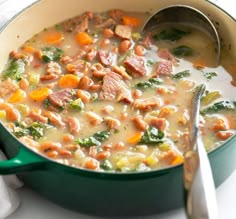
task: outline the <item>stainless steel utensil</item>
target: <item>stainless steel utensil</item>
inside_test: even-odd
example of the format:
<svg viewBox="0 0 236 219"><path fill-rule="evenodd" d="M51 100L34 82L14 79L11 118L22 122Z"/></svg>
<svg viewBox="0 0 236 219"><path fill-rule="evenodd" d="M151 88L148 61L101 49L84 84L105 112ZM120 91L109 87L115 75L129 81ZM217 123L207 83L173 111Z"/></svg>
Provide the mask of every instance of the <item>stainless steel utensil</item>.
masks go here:
<svg viewBox="0 0 236 219"><path fill-rule="evenodd" d="M189 24L193 26L195 26L201 29L207 33L211 36L215 43L216 58L216 62L215 65L217 66L219 62L220 58L221 48L220 43L220 39L217 31L215 27L211 21L204 13L197 9L193 7L186 5L173 5L166 7L159 10L152 15L143 26L142 31L144 32L158 25L158 24L169 23L180 23Z"/></svg>
<svg viewBox="0 0 236 219"><path fill-rule="evenodd" d="M212 174L210 165L207 154L200 135L198 127L199 123L199 117L200 99L203 94L205 90L205 85L202 84L196 88L191 102L190 119L190 133L189 146L186 151L184 155L185 160L184 163L184 181L186 208L187 215L189 219L217 219L217 203L216 198L215 187Z"/></svg>

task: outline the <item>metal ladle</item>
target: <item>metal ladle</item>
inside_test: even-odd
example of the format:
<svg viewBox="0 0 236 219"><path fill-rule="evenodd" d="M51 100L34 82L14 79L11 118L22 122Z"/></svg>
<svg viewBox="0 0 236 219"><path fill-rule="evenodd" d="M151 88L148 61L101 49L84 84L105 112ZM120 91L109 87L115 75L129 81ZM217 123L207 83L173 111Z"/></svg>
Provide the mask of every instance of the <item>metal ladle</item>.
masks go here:
<svg viewBox="0 0 236 219"><path fill-rule="evenodd" d="M211 168L207 154L198 128L199 124L199 119L200 99L206 89L204 84L203 84L196 87L191 101L190 112L190 126L189 145L187 149L184 154L184 180L185 198L185 202L186 212L189 219L217 219L217 205L215 189Z"/></svg>
<svg viewBox="0 0 236 219"><path fill-rule="evenodd" d="M189 146L184 155L185 160L184 163L184 178L185 200L185 206L187 215L189 219L217 219L217 205L214 182L209 161L198 128L199 117L200 99L205 90L205 85L201 85L196 88L192 100L190 114L190 141ZM177 23L188 24L192 26L198 27L210 35L215 42L216 60L216 65L218 65L220 60L220 54L221 50L220 45L220 38L214 25L208 17L198 9L185 5L173 5L168 7L163 8L152 15L144 25L142 31L145 32L163 23Z"/></svg>
<svg viewBox="0 0 236 219"><path fill-rule="evenodd" d="M167 7L163 8L156 12L147 20L142 29L142 32L146 32L148 30L153 28L154 27L164 23L179 23L188 24L192 26L199 27L197 28L201 29L210 35L215 43L216 59L216 66L219 63L221 50L220 41L219 35L215 27L211 21L204 13L197 9L193 7L186 5L172 5Z"/></svg>

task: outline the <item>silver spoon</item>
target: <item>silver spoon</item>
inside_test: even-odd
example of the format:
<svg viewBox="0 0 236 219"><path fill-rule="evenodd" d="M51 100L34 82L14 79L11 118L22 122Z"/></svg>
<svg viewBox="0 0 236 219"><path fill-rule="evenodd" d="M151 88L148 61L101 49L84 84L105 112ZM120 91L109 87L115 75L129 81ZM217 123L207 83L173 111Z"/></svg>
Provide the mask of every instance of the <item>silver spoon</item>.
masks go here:
<svg viewBox="0 0 236 219"><path fill-rule="evenodd" d="M200 135L198 127L199 123L199 117L200 99L203 94L205 90L205 85L201 84L203 85L196 87L194 94L192 98L190 114L190 131L189 146L186 151L184 155L184 178L185 198L185 202L186 212L189 219L217 219L217 203L216 198L215 187L212 174L210 165L206 151Z"/></svg>
<svg viewBox="0 0 236 219"><path fill-rule="evenodd" d="M189 24L193 26L195 26L201 29L210 35L215 43L216 59L216 66L219 63L221 50L220 41L219 35L215 27L211 21L204 13L197 9L193 7L186 5L172 5L161 9L153 14L147 21L144 25L142 29L143 32L145 32L149 29L151 29L156 26L160 24L167 23L180 23Z"/></svg>

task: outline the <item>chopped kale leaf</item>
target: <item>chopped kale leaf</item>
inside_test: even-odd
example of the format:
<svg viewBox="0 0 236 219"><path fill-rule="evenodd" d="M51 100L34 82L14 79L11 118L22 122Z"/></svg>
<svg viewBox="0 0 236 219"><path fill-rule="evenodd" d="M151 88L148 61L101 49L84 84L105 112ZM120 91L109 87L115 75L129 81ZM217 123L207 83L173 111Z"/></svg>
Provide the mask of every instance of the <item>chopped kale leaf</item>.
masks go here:
<svg viewBox="0 0 236 219"><path fill-rule="evenodd" d="M42 57L43 61L47 63L53 61L59 61L63 54L63 51L61 49L54 47L45 47L43 48L42 49L42 54L43 52Z"/></svg>
<svg viewBox="0 0 236 219"><path fill-rule="evenodd" d="M34 140L37 140L44 136L45 131L46 129L46 125L42 123L38 122L34 122L29 126L27 127L19 123L15 123L15 131L14 129L13 134L17 137L28 136L32 136Z"/></svg>
<svg viewBox="0 0 236 219"><path fill-rule="evenodd" d="M108 139L111 133L108 131L100 131L102 132L98 132L91 136L86 138L80 138L75 141L75 143L76 143L83 147L100 146L102 142Z"/></svg>
<svg viewBox="0 0 236 219"><path fill-rule="evenodd" d="M25 63L23 59L16 59L18 60L12 59L9 63L6 70L4 71L3 72L3 77L6 78L10 78L14 80L17 80L18 81L22 79L22 74L24 73L25 69Z"/></svg>
<svg viewBox="0 0 236 219"><path fill-rule="evenodd" d="M89 137L81 139L83 138L81 138L77 139L76 142L78 144L83 147L99 146L101 145L101 142L97 140L92 136Z"/></svg>
<svg viewBox="0 0 236 219"><path fill-rule="evenodd" d="M158 85L160 85L162 82L162 80L158 78L151 78L147 81L140 82L136 84L136 87L140 89L145 89L155 87Z"/></svg>
<svg viewBox="0 0 236 219"><path fill-rule="evenodd" d="M176 56L189 56L193 55L193 49L187 46L183 45L176 47L171 50L172 54Z"/></svg>
<svg viewBox="0 0 236 219"><path fill-rule="evenodd" d="M187 70L180 72L173 75L172 78L177 80L181 79L185 77L189 77L190 75L190 70Z"/></svg>
<svg viewBox="0 0 236 219"><path fill-rule="evenodd" d="M113 167L112 166L111 162L108 160L104 160L106 161L103 161L100 165L101 168L105 170L112 170Z"/></svg>
<svg viewBox="0 0 236 219"><path fill-rule="evenodd" d="M153 39L157 41L161 40L165 40L174 41L181 39L184 36L188 34L190 34L190 32L188 31L181 30L176 28L172 28L170 29L164 30L159 33L160 34L155 34L153 35Z"/></svg>
<svg viewBox="0 0 236 219"><path fill-rule="evenodd" d="M78 99L71 101L70 104L69 104L71 108L78 111L82 111L84 109L84 105L83 101L79 98Z"/></svg>
<svg viewBox="0 0 236 219"><path fill-rule="evenodd" d="M235 110L236 108L236 102L226 101L219 101L221 102L217 102L212 105L207 107L202 110L201 109L201 113L202 115L216 113L222 110Z"/></svg>
<svg viewBox="0 0 236 219"><path fill-rule="evenodd" d="M150 126L145 132L142 137L139 143L140 144L149 144L149 145L161 143L163 142L164 134L164 132L157 129L158 128L152 127Z"/></svg>
<svg viewBox="0 0 236 219"><path fill-rule="evenodd" d="M100 131L102 132L98 132L93 135L94 138L99 141L102 142L108 139L111 133L108 131Z"/></svg>
<svg viewBox="0 0 236 219"><path fill-rule="evenodd" d="M212 78L217 76L217 73L213 72L203 72L205 77L209 80L212 79Z"/></svg>

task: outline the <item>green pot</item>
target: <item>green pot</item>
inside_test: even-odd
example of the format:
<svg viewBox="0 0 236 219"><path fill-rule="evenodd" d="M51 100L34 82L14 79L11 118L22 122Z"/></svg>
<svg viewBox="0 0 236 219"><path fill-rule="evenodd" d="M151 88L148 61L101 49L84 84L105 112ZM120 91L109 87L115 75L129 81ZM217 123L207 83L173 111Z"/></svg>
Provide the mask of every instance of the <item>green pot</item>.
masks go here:
<svg viewBox="0 0 236 219"><path fill-rule="evenodd" d="M25 183L36 191L50 200L64 207L95 215L110 216L125 216L143 215L157 213L182 206L183 204L183 182L182 165L143 173L101 173L78 169L57 163L38 154L30 150L21 143L0 123L0 139L2 149L10 160L0 162L0 174L18 174ZM185 4L196 7L206 13L212 21L219 24L217 27L222 39L222 45L229 46L232 53L236 54L236 44L233 31L236 27L235 20L218 7L204 0L167 0L163 1L153 0L146 0L144 5L144 0L121 0L117 1L101 0L96 0L96 4L91 0L69 0L42 0L31 6L18 15L8 24L4 28L0 34L0 71L1 71L8 57L9 52L20 45L34 34L47 27L87 10L96 11L101 11L113 8L118 8L135 11L155 11L170 4ZM236 135L220 147L210 152L209 156L215 182L216 186L220 185L236 168Z"/></svg>

